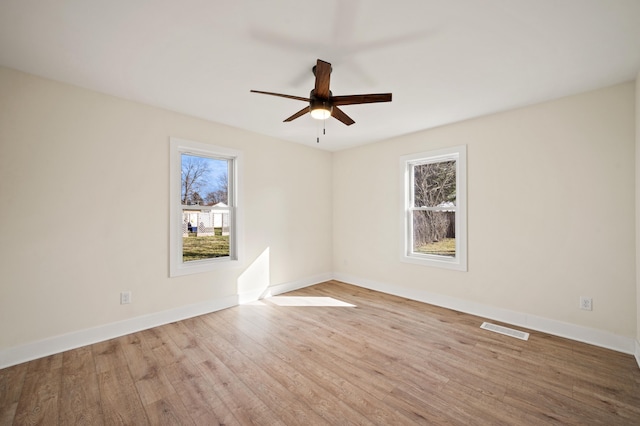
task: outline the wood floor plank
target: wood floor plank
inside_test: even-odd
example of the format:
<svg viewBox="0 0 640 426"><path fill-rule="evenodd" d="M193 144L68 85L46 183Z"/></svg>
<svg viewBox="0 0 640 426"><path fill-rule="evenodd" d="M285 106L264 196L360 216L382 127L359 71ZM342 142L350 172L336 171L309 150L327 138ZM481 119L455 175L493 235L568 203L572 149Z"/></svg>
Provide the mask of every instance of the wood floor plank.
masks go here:
<svg viewBox="0 0 640 426"><path fill-rule="evenodd" d="M274 372L273 368L257 359L250 359L240 351L217 352L221 362L228 366L231 372L249 388L264 405L270 408L278 418L286 424L315 424L322 423L322 417L313 410L313 404L308 405L310 399L314 399L316 403L329 409L336 404L327 401L327 396L313 389L298 375L287 385L282 373ZM289 401L288 405L282 405L278 401ZM220 345L222 339L216 339L215 345Z"/></svg>
<svg viewBox="0 0 640 426"><path fill-rule="evenodd" d="M84 347L63 353L62 388L60 394L59 412L60 424L79 425L104 425L100 393L93 354L90 347Z"/></svg>
<svg viewBox="0 0 640 426"><path fill-rule="evenodd" d="M493 425L503 424L508 425L530 424L532 425L549 423L547 416L535 416L530 413L521 411L509 404L504 402L503 399L498 399L470 387L458 381L451 381L443 390L449 400L452 398L457 401L460 406L465 407L468 412L477 417L475 422Z"/></svg>
<svg viewBox="0 0 640 426"><path fill-rule="evenodd" d="M290 347L298 349L298 354L290 357L309 358L314 357L317 362L331 369L338 369L342 366L346 367L340 373L345 377L349 377L351 381L356 381L360 378L365 381L371 392L381 394L381 398L398 384L395 378L381 372L379 366L362 361L362 354L368 350L366 346L355 351L343 350L344 346L335 341L333 332L324 333L324 329L318 328L305 317L289 313L286 317L280 316L277 321L282 326L275 329L266 327L265 332L267 339L278 338L281 342L281 347ZM297 334L290 330L308 330L312 338L299 339ZM256 319L254 327L260 327L264 321ZM261 309L254 312L262 314ZM272 348L272 351L277 351L277 348Z"/></svg>
<svg viewBox="0 0 640 426"><path fill-rule="evenodd" d="M245 378L245 383L252 384L258 395L268 405L288 424L313 424L322 423L322 419L331 424L337 424L345 420L352 424L371 424L367 419L326 389L300 371L297 364L282 365L275 355L245 334L216 321L210 321L209 326L218 334L211 340L207 340L208 344L217 346L220 351L221 360L240 376ZM279 406L276 401L283 400L295 401L286 408ZM341 417L336 417L337 412L341 413Z"/></svg>
<svg viewBox="0 0 640 426"><path fill-rule="evenodd" d="M120 338L97 343L91 346L97 373L123 368L127 368L127 361L122 350L121 343L124 339Z"/></svg>
<svg viewBox="0 0 640 426"><path fill-rule="evenodd" d="M288 365L294 363L298 365L302 362L308 363L310 369L321 375L326 371L332 372L342 380L359 386L378 399L383 398L398 384L383 377L375 371L375 367L365 364L358 364L358 359L335 351L333 347L325 344L315 337L305 340L297 338L295 334L283 332L276 332L265 325L261 318L251 315L249 306L241 311L228 310L221 313L224 319L229 319L228 315L238 315L232 320L231 327L240 327L249 334L253 329L253 338L268 349L284 363ZM323 381L320 385L327 385Z"/></svg>
<svg viewBox="0 0 640 426"><path fill-rule="evenodd" d="M206 379L200 375L193 376L188 380L178 381L173 384L184 405L190 414L191 418L199 425L225 425L229 426L242 424L235 417L233 413L224 403L217 394L213 385Z"/></svg>
<svg viewBox="0 0 640 426"><path fill-rule="evenodd" d="M615 382L611 381L605 386L591 381L584 378L578 378L574 387L573 398L577 400L627 419L640 419L640 394L639 389L628 390L623 387L619 387Z"/></svg>
<svg viewBox="0 0 640 426"><path fill-rule="evenodd" d="M259 326L259 322L251 321L251 316L247 315L245 310L245 315L241 315L221 325L230 329L239 330L253 340L257 346L265 348L273 357L264 360L265 368L271 370L273 375L278 375L277 371L273 372L273 365L277 364L277 360L283 360L287 371L294 371L307 377L318 387L322 387L375 424L387 425L391 424L398 425L411 423L409 419L403 416L393 409L380 405L378 400L371 394L362 389L348 379L349 375L344 370L336 371L337 364L330 362L318 362L322 359L326 360L328 354L319 348L315 350L310 347L296 347L291 340L283 340L267 333ZM252 359L261 358L263 354L255 354L255 346L244 344L245 354ZM297 340L309 340L304 336L298 336ZM381 394L386 395L388 390ZM226 312L233 315L232 311ZM242 321L248 319L247 323Z"/></svg>
<svg viewBox="0 0 640 426"><path fill-rule="evenodd" d="M28 368L16 413L14 422L18 424L34 424L53 425L58 423L58 402L60 391L62 376L62 354L57 354L30 362Z"/></svg>
<svg viewBox="0 0 640 426"><path fill-rule="evenodd" d="M198 337L191 332L184 322L179 322L175 323L171 323L164 326L167 331L171 335L171 339L184 355L190 359L196 364L206 361L210 355L210 354L199 345Z"/></svg>
<svg viewBox="0 0 640 426"><path fill-rule="evenodd" d="M209 323L212 333L204 342L211 351L236 375L267 405L271 407L276 400L293 400L296 396L274 376L270 366L265 364L262 348L254 342L243 339L243 335L234 330L228 330L224 327L218 327L223 324L213 321ZM309 423L309 415L305 413L310 411L308 405L305 410L288 407L293 413L278 413L285 423ZM246 345L255 345L248 356ZM312 416L312 420L317 421L320 417ZM276 411L284 408L275 406ZM271 361L276 361L272 357Z"/></svg>
<svg viewBox="0 0 640 426"><path fill-rule="evenodd" d="M520 410L528 413L533 416L537 416L541 419L556 422L562 424L579 424L581 419L585 420L589 418L589 423L606 424L606 422L602 423L602 412L589 404L585 404L577 400L530 382L524 381L512 384L508 388L504 400L509 404L516 407ZM625 424L617 422L616 424Z"/></svg>
<svg viewBox="0 0 640 426"><path fill-rule="evenodd" d="M147 347L151 348L157 361L160 366L166 366L181 361L187 357L178 346L171 338L166 327L158 327L140 332L140 336L146 343Z"/></svg>
<svg viewBox="0 0 640 426"><path fill-rule="evenodd" d="M198 365L204 376L209 382L213 384L215 392L220 396L226 406L229 407L241 424L252 425L250 424L267 425L285 425L286 423L279 419L245 383L237 379L231 370L220 361L217 357L213 356Z"/></svg>
<svg viewBox="0 0 640 426"><path fill-rule="evenodd" d="M173 323L0 370L0 424L105 424L308 425L361 424L365 425L466 424L514 425L575 424L640 425L640 370L633 356L530 330L528 342L479 329L485 319L331 280L276 297Z"/></svg>
<svg viewBox="0 0 640 426"><path fill-rule="evenodd" d="M156 359L152 350L146 346L143 342L141 333L135 333L123 338L122 348L133 380L143 405L149 405L161 400L170 400L175 391Z"/></svg>
<svg viewBox="0 0 640 426"><path fill-rule="evenodd" d="M11 424L14 418L22 391L29 363L23 363L21 364L0 370L0 425L7 425Z"/></svg>
<svg viewBox="0 0 640 426"><path fill-rule="evenodd" d="M145 404L145 411L151 425L196 425L197 423L193 419L183 403L182 399L175 393L173 393L159 399L149 404Z"/></svg>
<svg viewBox="0 0 640 426"><path fill-rule="evenodd" d="M98 374L98 381L105 424L128 425L145 425L149 424L146 414L139 395L129 371L128 367L125 366L104 371ZM118 357L117 352L111 352L111 355ZM112 364L112 362L107 361L106 364ZM107 355L104 351L101 355Z"/></svg>

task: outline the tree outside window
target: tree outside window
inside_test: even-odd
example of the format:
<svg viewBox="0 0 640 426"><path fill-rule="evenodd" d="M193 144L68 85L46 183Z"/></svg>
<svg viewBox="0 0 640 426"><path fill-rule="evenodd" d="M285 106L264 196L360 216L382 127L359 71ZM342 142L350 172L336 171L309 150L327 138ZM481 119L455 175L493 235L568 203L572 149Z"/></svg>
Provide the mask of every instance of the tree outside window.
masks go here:
<svg viewBox="0 0 640 426"><path fill-rule="evenodd" d="M414 252L448 256L455 256L455 218L456 196L456 161L444 161L434 163L422 164L413 166L414 209L413 222L413 248Z"/></svg>

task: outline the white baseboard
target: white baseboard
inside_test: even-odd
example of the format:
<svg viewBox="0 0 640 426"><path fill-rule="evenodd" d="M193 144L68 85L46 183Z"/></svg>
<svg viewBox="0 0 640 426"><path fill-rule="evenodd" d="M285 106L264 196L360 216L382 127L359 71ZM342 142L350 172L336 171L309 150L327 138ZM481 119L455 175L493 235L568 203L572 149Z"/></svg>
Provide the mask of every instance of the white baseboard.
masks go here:
<svg viewBox="0 0 640 426"><path fill-rule="evenodd" d="M272 296L295 290L313 285L332 280L335 276L331 273L326 273L304 279L282 284L276 285L269 287L269 295Z"/></svg>
<svg viewBox="0 0 640 426"><path fill-rule="evenodd" d="M84 346L176 321L224 309L238 304L238 296L229 296L224 298L181 307L156 313L141 316L96 327L60 335L14 347L6 349L0 351L0 368L2 368Z"/></svg>
<svg viewBox="0 0 640 426"><path fill-rule="evenodd" d="M177 321L213 312L274 295L316 284L332 279L332 273L327 273L291 282L275 285L264 291L253 292L234 295L133 318L96 327L60 335L10 348L0 350L0 369L54 354L103 341Z"/></svg>
<svg viewBox="0 0 640 426"><path fill-rule="evenodd" d="M447 308L514 325L634 355L640 368L640 341L598 330L527 314L497 308L448 296L412 289L404 289L388 284L340 273L326 273L291 282L271 286L264 290L235 295L138 317L28 343L20 346L0 350L0 369L39 358L173 322L225 309L242 303L246 303L324 282L333 279L365 288Z"/></svg>
<svg viewBox="0 0 640 426"><path fill-rule="evenodd" d="M640 345L633 339L604 331L527 314L498 308L449 296L419 290L402 288L388 284L336 272L334 279L350 284L446 308L542 332L582 342L628 354L634 354L640 367Z"/></svg>

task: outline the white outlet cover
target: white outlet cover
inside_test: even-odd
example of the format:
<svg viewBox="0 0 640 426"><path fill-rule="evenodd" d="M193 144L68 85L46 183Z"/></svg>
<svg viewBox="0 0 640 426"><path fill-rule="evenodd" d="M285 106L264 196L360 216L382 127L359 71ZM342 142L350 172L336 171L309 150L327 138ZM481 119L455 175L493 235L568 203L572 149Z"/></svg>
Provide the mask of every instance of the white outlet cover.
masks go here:
<svg viewBox="0 0 640 426"><path fill-rule="evenodd" d="M121 298L120 303L123 304L130 304L131 302L131 292L121 292Z"/></svg>
<svg viewBox="0 0 640 426"><path fill-rule="evenodd" d="M592 298L586 297L580 297L580 309L592 311Z"/></svg>

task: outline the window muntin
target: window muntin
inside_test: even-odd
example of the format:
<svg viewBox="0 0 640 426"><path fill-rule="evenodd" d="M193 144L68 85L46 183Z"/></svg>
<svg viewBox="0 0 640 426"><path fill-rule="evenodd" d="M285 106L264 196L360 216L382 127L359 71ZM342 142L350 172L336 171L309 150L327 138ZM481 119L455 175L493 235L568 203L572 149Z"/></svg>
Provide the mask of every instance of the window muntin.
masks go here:
<svg viewBox="0 0 640 426"><path fill-rule="evenodd" d="M230 149L171 137L171 176L170 205L171 209L170 244L170 277L193 273L208 271L226 264L234 264L239 258L239 244L238 175L241 159L241 152Z"/></svg>
<svg viewBox="0 0 640 426"><path fill-rule="evenodd" d="M436 151L409 155L401 157L402 182L405 199L403 210L403 231L402 260L408 262L461 270L466 270L466 147L462 146Z"/></svg>

